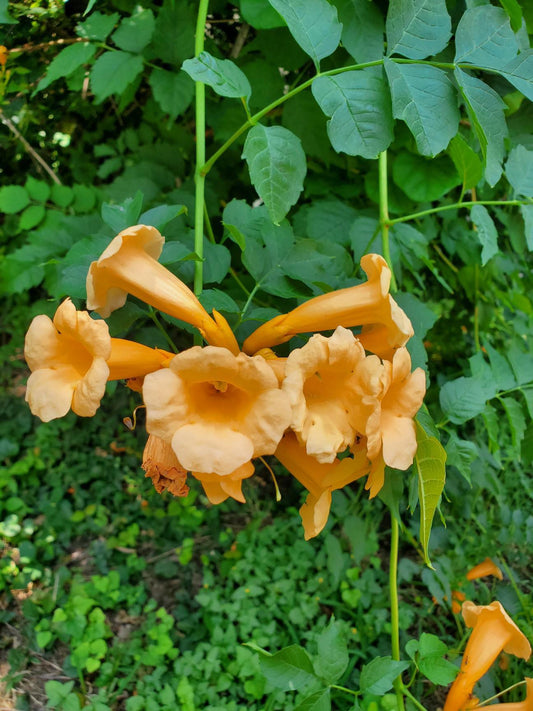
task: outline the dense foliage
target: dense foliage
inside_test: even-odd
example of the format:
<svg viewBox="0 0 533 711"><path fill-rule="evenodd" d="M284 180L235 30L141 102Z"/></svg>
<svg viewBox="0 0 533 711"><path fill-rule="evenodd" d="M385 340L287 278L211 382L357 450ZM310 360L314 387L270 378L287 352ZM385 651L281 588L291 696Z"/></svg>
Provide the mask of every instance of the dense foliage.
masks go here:
<svg viewBox="0 0 533 711"><path fill-rule="evenodd" d="M533 246L533 55L529 45L533 16L529 3L445 0L250 0L209 2L203 52L195 50L198 3L175 0L133 3L122 0L0 2L0 295L2 299L2 402L5 416L0 424L0 621L0 671L5 674L5 703L16 698L16 708L107 709L314 709L344 708L398 709L391 683L402 670L419 705L441 707L465 645L464 625L451 606L457 591L482 605L498 599L531 639L533 606L528 580L533 530L533 319L531 257ZM245 485L247 503L208 507L199 485L184 500L156 494L139 467L144 435L122 427L141 399L121 385L111 385L96 418L37 423L22 400L28 371L22 356L24 333L35 314L52 313L67 294L84 309L86 271L117 232L138 222L158 227L167 239L160 261L198 292L203 306L223 312L241 343L260 323L315 295L364 281L359 259L369 251L383 254L393 269L395 299L411 319L416 333L408 345L414 364L428 371L428 396L418 418L423 437L438 437L448 454L445 490L421 460L408 473L389 470L381 499L369 501L360 483L335 494L330 521L319 539L304 543L297 518L301 489L273 463L283 497L279 505L266 467ZM193 328L131 299L108 319L112 336L130 337L152 346L191 346ZM403 661L390 659L388 592L389 509L402 521L399 623ZM512 658L494 667L475 690L483 699L524 678L528 668ZM504 568L503 582L466 582L466 570L490 554ZM195 84L205 86L205 102L194 105ZM284 354L305 342L297 338L277 350ZM357 691L357 699L332 687L338 683ZM274 662L257 648L273 653L290 645ZM504 700L524 698L520 687Z"/></svg>

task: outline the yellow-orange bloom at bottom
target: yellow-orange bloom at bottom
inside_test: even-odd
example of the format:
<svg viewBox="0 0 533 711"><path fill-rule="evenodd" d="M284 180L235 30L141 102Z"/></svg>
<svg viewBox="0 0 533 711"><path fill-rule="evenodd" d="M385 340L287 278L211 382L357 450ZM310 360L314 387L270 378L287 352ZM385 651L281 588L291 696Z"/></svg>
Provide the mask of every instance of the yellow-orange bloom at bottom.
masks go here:
<svg viewBox="0 0 533 711"><path fill-rule="evenodd" d="M477 681L487 672L502 650L506 652L527 660L531 654L531 647L527 638L508 615L501 604L497 600L486 606L478 606L470 601L465 601L462 607L462 613L466 626L473 629L464 652L461 667L458 675L450 688L443 711L462 711L473 706L473 689Z"/></svg>
<svg viewBox="0 0 533 711"><path fill-rule="evenodd" d="M289 431L285 434L276 451L275 455L290 473L310 492L300 511L306 540L318 535L326 524L330 509L332 492L366 475L369 471L370 465L366 455L366 447L362 445L357 446L352 449L353 457L347 457L341 460L337 459L330 463L320 463L313 457L307 454L305 446L299 444L295 434Z"/></svg>

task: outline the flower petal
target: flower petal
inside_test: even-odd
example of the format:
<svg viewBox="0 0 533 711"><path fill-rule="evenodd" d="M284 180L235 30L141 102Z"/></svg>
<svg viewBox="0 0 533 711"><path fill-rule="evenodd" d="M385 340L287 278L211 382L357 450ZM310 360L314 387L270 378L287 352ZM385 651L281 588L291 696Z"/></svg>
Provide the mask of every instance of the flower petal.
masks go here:
<svg viewBox="0 0 533 711"><path fill-rule="evenodd" d="M101 400L104 395L109 373L109 368L103 358L95 358L87 372L76 386L74 392L72 400L72 410L80 416L90 417L94 415L99 407Z"/></svg>
<svg viewBox="0 0 533 711"><path fill-rule="evenodd" d="M46 368L40 368L32 373L27 381L26 400L29 405L31 412L45 422L65 416L70 409L74 390L79 377L76 371L64 368L57 370Z"/></svg>
<svg viewBox="0 0 533 711"><path fill-rule="evenodd" d="M402 470L406 470L412 463L417 450L416 432L414 422L412 419L404 417L397 417L386 411L382 412L381 420L383 443L383 458L386 464L391 467Z"/></svg>
<svg viewBox="0 0 533 711"><path fill-rule="evenodd" d="M325 489L318 498L309 493L305 502L300 509L300 514L304 528L304 538L307 540L318 535L323 529L327 522L331 505L331 489Z"/></svg>
<svg viewBox="0 0 533 711"><path fill-rule="evenodd" d="M198 472L212 472L222 476L227 475L250 460L255 452L251 440L240 432L236 432L218 423L207 423L199 422L195 424L188 424L178 429L172 437L172 447L181 464L189 471Z"/></svg>

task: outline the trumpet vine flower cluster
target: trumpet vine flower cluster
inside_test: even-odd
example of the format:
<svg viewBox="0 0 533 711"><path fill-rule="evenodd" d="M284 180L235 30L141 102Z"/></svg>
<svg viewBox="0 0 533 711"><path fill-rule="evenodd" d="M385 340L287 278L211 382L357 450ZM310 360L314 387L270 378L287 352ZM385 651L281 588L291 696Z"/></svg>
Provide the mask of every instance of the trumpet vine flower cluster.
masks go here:
<svg viewBox="0 0 533 711"><path fill-rule="evenodd" d="M87 309L96 311L103 319L95 319L66 300L60 305L54 317L36 316L26 335L25 356L31 371L26 397L33 413L45 421L65 415L71 409L82 417L96 414L108 380L127 379L133 389L141 390L146 412L147 443L142 466L159 492L166 490L179 497L188 494L187 474L200 481L209 500L216 504L230 497L243 502L242 481L254 474L254 460L273 454L309 492L301 511L306 539L318 535L328 520L332 492L364 476L372 498L384 485L385 465L405 471L412 463L417 447L414 418L423 401L426 384L425 372L419 368L411 372L411 360L405 344L414 333L410 321L389 293L390 272L383 257L371 253L360 260L367 282L316 297L258 327L244 342L242 350L225 318L215 310L210 316L188 287L157 261L165 240L154 227L137 225L119 233L90 268L87 279ZM208 345L192 347L176 355L130 341L110 337L105 318L124 304L129 293L155 308L196 327ZM313 333L305 345L282 358L271 349L303 333ZM348 329L361 327L357 335Z"/></svg>

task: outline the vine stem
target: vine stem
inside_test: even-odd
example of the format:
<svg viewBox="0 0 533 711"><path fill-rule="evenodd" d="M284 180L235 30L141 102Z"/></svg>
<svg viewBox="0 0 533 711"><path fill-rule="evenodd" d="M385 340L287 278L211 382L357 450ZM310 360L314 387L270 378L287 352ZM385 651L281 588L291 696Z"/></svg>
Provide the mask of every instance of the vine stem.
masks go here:
<svg viewBox="0 0 533 711"><path fill-rule="evenodd" d="M397 286L392 264L390 253L390 242L389 238L390 226L390 222L388 208L388 184L387 161L387 151L384 151L379 154L378 163L379 189L379 204L380 226L381 230L383 255L388 265L391 272L391 280L390 289L393 293L397 290Z"/></svg>
<svg viewBox="0 0 533 711"><path fill-rule="evenodd" d="M197 296L201 294L203 287L203 244L205 177L200 168L205 162L206 147L205 142L205 131L206 127L205 116L205 84L197 81L195 85L196 153L195 192L195 222L194 249L198 258L195 262L194 281L194 292ZM204 36L209 0L200 0L198 10L195 40L195 55L196 57L204 50Z"/></svg>
<svg viewBox="0 0 533 711"><path fill-rule="evenodd" d="M471 201L457 202L452 204L440 206L404 216L388 220L388 225L392 227L392 225L417 219L421 217L443 211L451 210L455 210L463 208L469 208L475 205L504 206L515 206L531 204L531 200L489 200L485 201Z"/></svg>
<svg viewBox="0 0 533 711"><path fill-rule="evenodd" d="M399 537L399 524L391 508L390 512L391 520L390 564L389 567L389 588L391 619L391 644L392 658L396 661L400 661L399 622L399 610L397 580ZM404 700L404 687L400 674L394 681L394 688L396 693L399 711L405 711Z"/></svg>

